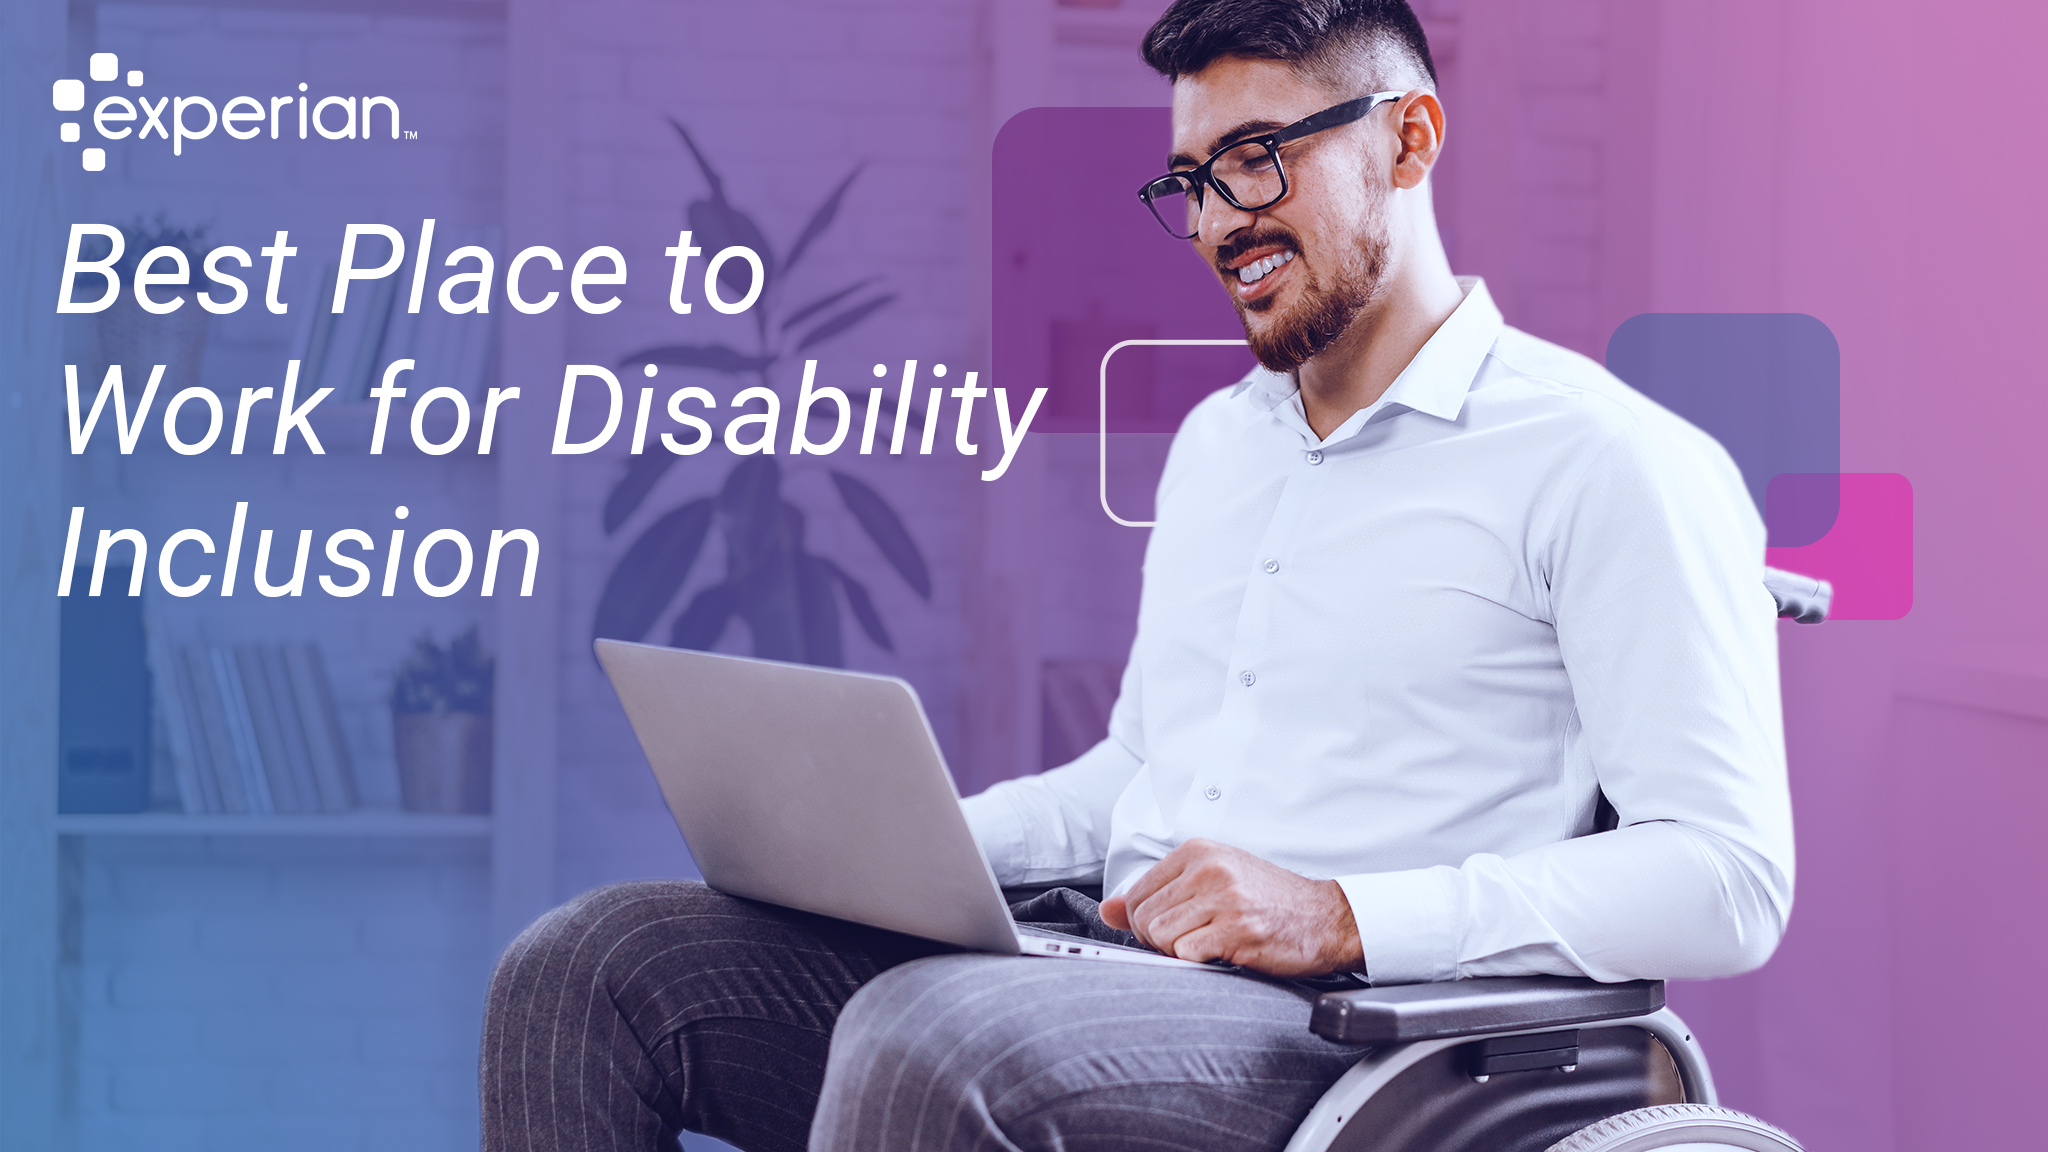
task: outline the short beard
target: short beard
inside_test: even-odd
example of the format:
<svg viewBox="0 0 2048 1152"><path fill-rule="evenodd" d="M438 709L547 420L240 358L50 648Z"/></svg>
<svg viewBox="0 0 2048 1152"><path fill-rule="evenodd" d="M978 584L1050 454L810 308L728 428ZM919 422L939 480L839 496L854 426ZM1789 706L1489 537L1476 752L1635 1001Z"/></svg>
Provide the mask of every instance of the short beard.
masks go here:
<svg viewBox="0 0 2048 1152"><path fill-rule="evenodd" d="M1381 295L1391 239L1383 207L1385 196L1375 196L1368 206L1360 238L1336 270L1333 283L1326 285L1313 274L1301 286L1301 300L1288 314L1272 317L1276 322L1263 332L1255 332L1249 322L1249 312L1269 313L1274 298L1255 301L1249 306L1232 293L1232 301L1244 323L1250 348L1261 365L1276 373L1290 374L1334 344ZM1255 235L1236 248L1241 252L1269 241Z"/></svg>

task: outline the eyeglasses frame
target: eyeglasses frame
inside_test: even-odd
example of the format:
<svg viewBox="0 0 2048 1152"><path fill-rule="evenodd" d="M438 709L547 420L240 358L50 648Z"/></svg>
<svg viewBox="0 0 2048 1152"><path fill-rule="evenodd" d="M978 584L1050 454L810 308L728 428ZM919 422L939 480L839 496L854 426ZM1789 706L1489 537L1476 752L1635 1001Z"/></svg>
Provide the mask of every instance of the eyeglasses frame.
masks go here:
<svg viewBox="0 0 2048 1152"><path fill-rule="evenodd" d="M1199 234L1199 211L1205 207L1206 188L1214 188L1227 203L1241 211L1254 212L1270 207L1286 197L1290 188L1284 164L1280 161L1279 145L1287 143L1362 119L1380 104L1398 100L1407 95L1404 91L1377 92L1334 105L1267 134L1234 140L1221 147L1206 161L1192 169L1170 172L1145 182L1137 192L1148 211L1170 235L1177 239L1190 240ZM1259 205L1248 205L1241 202L1220 182L1215 179L1211 170L1217 159L1234 149L1249 144L1262 144L1273 157L1280 184L1279 194ZM1186 180L1198 196L1197 231L1186 234L1178 233L1155 208L1151 189L1162 181L1175 178Z"/></svg>

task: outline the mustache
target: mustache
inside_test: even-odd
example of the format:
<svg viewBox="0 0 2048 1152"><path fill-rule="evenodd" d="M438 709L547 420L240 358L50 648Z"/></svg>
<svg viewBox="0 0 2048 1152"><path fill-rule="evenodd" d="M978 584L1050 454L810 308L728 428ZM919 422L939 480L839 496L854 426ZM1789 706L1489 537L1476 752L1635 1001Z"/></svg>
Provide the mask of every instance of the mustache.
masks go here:
<svg viewBox="0 0 2048 1152"><path fill-rule="evenodd" d="M1230 273L1230 264L1246 253L1259 247L1277 244L1282 245L1298 253L1301 247L1292 233L1282 229L1268 228L1235 237L1218 246L1214 258L1215 265L1219 273Z"/></svg>

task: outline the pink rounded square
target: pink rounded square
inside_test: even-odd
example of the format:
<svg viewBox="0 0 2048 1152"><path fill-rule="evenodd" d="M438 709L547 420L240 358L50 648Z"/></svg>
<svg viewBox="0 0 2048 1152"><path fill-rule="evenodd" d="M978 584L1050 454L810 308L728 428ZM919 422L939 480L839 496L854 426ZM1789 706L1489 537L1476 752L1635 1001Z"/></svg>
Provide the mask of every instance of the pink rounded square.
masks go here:
<svg viewBox="0 0 2048 1152"><path fill-rule="evenodd" d="M1828 580L1835 589L1829 620L1896 620L1909 613L1913 599L1913 493L1910 481L1902 475L1887 473L1846 473L1834 478L1788 472L1773 478L1767 490L1767 504L1799 498L1799 490L1817 481L1836 480L1840 489L1839 511L1833 526L1818 542L1800 547L1766 549L1767 565Z"/></svg>

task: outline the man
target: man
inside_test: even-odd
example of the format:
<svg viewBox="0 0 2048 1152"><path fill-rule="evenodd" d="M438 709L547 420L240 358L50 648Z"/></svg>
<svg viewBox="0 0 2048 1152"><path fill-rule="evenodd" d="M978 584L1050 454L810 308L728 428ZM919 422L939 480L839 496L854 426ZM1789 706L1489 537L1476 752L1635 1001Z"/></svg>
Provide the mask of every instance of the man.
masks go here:
<svg viewBox="0 0 2048 1152"><path fill-rule="evenodd" d="M1172 171L1143 192L1161 223L1208 259L1239 311L1262 370L1200 404L1180 429L1161 482L1136 639L1106 740L1073 763L965 801L977 837L1005 885L1105 885L1100 921L1183 959L1221 959L1263 976L950 954L921 941L729 898L682 882L622 885L589 894L537 923L508 951L493 985L482 1061L487 1148L656 1149L687 1127L752 1148L1276 1148L1359 1052L1315 1038L1305 1026L1320 977L1393 983L1541 972L1609 979L1727 976L1763 963L1789 915L1792 864L1770 596L1762 586L1763 530L1734 467L1715 443L1582 358L1505 327L1481 283L1453 278L1434 224L1429 180L1446 128L1423 31L1400 0L1178 0L1145 38L1146 61L1173 81ZM1019 910L1019 919L1092 919L1089 901L1058 891ZM1603 795L1620 827L1595 831Z"/></svg>

